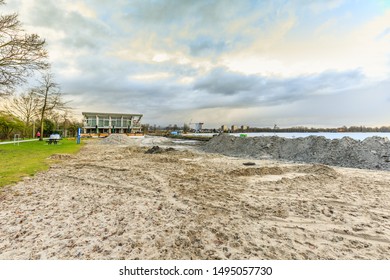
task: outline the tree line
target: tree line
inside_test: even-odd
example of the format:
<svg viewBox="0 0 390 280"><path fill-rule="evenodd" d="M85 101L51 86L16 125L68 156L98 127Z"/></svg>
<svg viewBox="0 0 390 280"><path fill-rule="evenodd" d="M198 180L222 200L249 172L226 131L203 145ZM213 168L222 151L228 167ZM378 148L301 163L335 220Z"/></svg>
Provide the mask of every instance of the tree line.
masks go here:
<svg viewBox="0 0 390 280"><path fill-rule="evenodd" d="M27 92L9 99L4 106L4 110L0 112L0 139L12 139L13 135L17 134L22 138L34 138L39 130L39 138L47 137L52 133L58 133L65 137L72 137L76 135L78 127L83 126L79 121L74 119L69 110L55 110L51 109L54 104L50 101L45 103L49 104L42 115L44 103L45 101L44 96L37 95L34 91L29 91Z"/></svg>
<svg viewBox="0 0 390 280"><path fill-rule="evenodd" d="M245 130L246 131L237 130L240 132L306 132L310 133L325 132L390 132L390 126L371 127L361 126L352 126L348 127L346 126L331 128L315 128L311 127L297 126L298 127L282 128L277 127L271 128L261 128L251 127Z"/></svg>
<svg viewBox="0 0 390 280"><path fill-rule="evenodd" d="M230 129L226 132L233 133L231 132L240 133L248 133L267 132L271 133L280 132L280 133L287 132L305 132L309 133L330 132L390 132L390 126L371 127L361 126L352 126L348 127L346 126L331 128L317 128L301 126L298 126L286 128L280 128L277 126L272 127L248 127L245 129L239 128L233 131ZM157 132L161 133L173 131L194 132L195 130L191 128L187 123L182 126L174 125L163 126L155 125L151 126L147 124L143 124L143 131L148 132L157 133ZM202 132L214 133L221 132L221 128L210 128L206 129L203 129Z"/></svg>
<svg viewBox="0 0 390 280"><path fill-rule="evenodd" d="M63 100L60 86L56 83L48 61L48 53L45 47L46 42L36 34L29 34L24 31L16 13L0 15L0 135L0 139L10 139L14 134L18 134L22 137L32 137L39 131L41 140L48 134L54 131L63 131L66 135L69 131L71 135L75 133L75 126L80 125L70 117L70 108L67 103ZM27 84L33 76L39 76L37 85L28 88L21 91L21 87ZM0 0L0 7L5 5L5 0Z"/></svg>

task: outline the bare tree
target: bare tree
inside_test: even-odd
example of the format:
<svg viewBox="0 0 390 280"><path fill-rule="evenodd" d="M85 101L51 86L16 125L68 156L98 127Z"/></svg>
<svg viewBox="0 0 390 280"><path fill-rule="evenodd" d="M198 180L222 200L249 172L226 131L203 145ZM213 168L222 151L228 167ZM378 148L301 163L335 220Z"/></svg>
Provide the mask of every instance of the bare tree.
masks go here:
<svg viewBox="0 0 390 280"><path fill-rule="evenodd" d="M83 125L81 122L75 119L67 119L66 122L66 128L63 129L65 129L70 133L66 135L69 137L70 136L74 137L78 134L77 133L78 128L82 127Z"/></svg>
<svg viewBox="0 0 390 280"><path fill-rule="evenodd" d="M70 109L66 105L67 103L62 100L62 94L58 84L54 82L53 74L47 73L42 75L42 79L41 84L38 88L34 89L34 92L39 96L40 102L40 141L44 140L43 139L44 125L44 120L47 113L54 110L63 110Z"/></svg>
<svg viewBox="0 0 390 280"><path fill-rule="evenodd" d="M40 98L33 90L29 90L29 91L18 96L13 97L4 107L5 111L20 118L25 124L24 135L26 135L26 130L29 126L29 124L35 120L39 116L40 108Z"/></svg>
<svg viewBox="0 0 390 280"><path fill-rule="evenodd" d="M26 34L22 28L17 13L6 15L0 15L0 96L11 93L15 86L26 82L26 78L36 70L47 69L48 65L46 59L48 55L46 50L44 49L45 41L35 34ZM4 0L0 0L0 5L5 4Z"/></svg>
<svg viewBox="0 0 390 280"><path fill-rule="evenodd" d="M68 135L68 126L70 126L71 122L70 117L71 113L70 110L65 110L60 116L62 120L63 137L67 137Z"/></svg>

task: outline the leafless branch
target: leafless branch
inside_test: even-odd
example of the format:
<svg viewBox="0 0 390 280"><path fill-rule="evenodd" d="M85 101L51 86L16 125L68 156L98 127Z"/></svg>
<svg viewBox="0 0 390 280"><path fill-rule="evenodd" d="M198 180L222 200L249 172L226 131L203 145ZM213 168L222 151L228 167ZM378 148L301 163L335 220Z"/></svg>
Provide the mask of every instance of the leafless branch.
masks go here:
<svg viewBox="0 0 390 280"><path fill-rule="evenodd" d="M48 54L44 47L46 41L35 34L25 34L20 22L18 19L18 14L15 13L7 15L1 15L0 18L0 95L10 93L16 86L24 83L27 77L31 75L34 71L47 69L50 66L46 60ZM0 0L0 5L6 3L2 0Z"/></svg>

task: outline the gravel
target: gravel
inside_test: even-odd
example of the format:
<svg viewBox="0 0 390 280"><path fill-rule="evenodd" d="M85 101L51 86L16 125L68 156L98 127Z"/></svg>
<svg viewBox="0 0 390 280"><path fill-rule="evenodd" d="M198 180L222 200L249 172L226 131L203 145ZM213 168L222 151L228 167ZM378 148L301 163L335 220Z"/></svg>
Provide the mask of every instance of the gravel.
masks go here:
<svg viewBox="0 0 390 280"><path fill-rule="evenodd" d="M311 136L303 138L288 139L276 136L266 137L261 137L241 138L223 134L211 139L202 149L206 152L220 153L225 155L252 158L268 158L298 162L315 163L320 163L334 166L349 167L367 169L390 170L390 142L387 138L377 137L371 137L361 141L346 137L331 140L321 136Z"/></svg>

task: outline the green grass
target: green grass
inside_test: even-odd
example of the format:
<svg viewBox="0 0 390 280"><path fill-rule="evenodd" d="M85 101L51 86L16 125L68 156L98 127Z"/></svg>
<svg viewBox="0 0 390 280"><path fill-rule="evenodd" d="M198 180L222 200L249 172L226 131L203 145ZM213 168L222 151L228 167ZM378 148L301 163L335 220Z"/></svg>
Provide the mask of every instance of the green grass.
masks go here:
<svg viewBox="0 0 390 280"><path fill-rule="evenodd" d="M52 154L74 154L78 152L83 144L77 145L74 139L70 140L62 139L58 145L49 145L44 141L25 142L19 144L19 146L11 144L0 145L0 188L4 186L18 182L24 177L31 176L40 171L48 169L49 165L55 161L48 159Z"/></svg>

